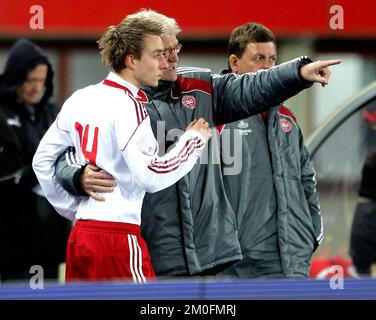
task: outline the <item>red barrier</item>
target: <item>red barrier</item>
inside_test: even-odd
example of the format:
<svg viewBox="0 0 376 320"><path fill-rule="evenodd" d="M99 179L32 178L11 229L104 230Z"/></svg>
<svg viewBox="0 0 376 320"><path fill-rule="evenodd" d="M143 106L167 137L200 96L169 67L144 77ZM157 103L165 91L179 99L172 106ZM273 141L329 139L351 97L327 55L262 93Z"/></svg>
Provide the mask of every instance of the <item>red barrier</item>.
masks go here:
<svg viewBox="0 0 376 320"><path fill-rule="evenodd" d="M0 35L28 35L36 32L38 36L51 35L67 35L86 36L101 34L106 27L111 24L116 24L126 15L144 7L151 8L165 14L176 18L183 30L182 36L205 37L209 35L227 36L234 27L249 21L255 21L265 24L274 31L277 36L287 36L308 35L330 37L376 37L376 24L374 16L376 5L375 0L318 0L305 5L301 0L270 2L239 0L232 2L205 0L192 0L188 1L172 0L155 1L147 0L120 1L116 0L99 1L89 0L38 0L0 0ZM43 29L33 30L30 26L30 21L37 11L29 12L34 4L43 7L44 21ZM340 13L335 5L343 8L343 29L333 29L333 23L337 23L335 15Z"/></svg>

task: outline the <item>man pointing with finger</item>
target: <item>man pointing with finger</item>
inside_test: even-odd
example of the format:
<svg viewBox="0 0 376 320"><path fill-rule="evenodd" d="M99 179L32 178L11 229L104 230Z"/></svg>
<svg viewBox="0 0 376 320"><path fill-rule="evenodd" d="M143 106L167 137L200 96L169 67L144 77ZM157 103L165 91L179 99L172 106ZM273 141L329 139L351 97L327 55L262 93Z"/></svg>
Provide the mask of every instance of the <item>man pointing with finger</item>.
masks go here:
<svg viewBox="0 0 376 320"><path fill-rule="evenodd" d="M225 129L230 141L239 141L237 161L243 163L240 171L233 170L234 165L226 157L226 149L230 149L223 135L222 158L225 190L236 216L243 259L230 266L218 275L222 277L249 278L263 278L308 277L312 254L324 238L323 228L316 188L316 174L310 163L310 156L304 145L304 139L297 120L290 110L281 104L261 114L226 125ZM228 46L228 69L222 72L241 74L272 68L277 62L277 45L275 35L266 27L257 23L247 23L234 29L231 35Z"/></svg>
<svg viewBox="0 0 376 320"><path fill-rule="evenodd" d="M168 67L164 72L157 88L143 88L147 96L140 94L139 98L149 113L154 135L160 138L159 143L167 150L174 143L168 137L177 129L182 130L193 119L201 117L209 121L211 127L219 126L263 112L317 82L327 84L329 77L328 66L341 62L337 60L320 62L313 62L305 56L268 70L255 73L247 73L241 76L230 74L222 76L212 74L209 70L194 68L183 68L177 71L178 55L181 48L176 37L180 30L175 20L152 11L146 13L167 26L167 30L162 36ZM243 259L238 238L238 225L224 189L221 166L215 159L219 159L219 151L214 130L213 137L208 144L207 162L196 165L190 173L172 186L158 193L146 195L142 207L142 233L148 245L151 255L153 266L158 276L216 274L230 264ZM56 173L64 188L78 194L85 195L89 192L111 191L113 182L106 179L106 173L93 171L91 167L77 168L77 163L65 159L75 159L63 156L58 163ZM94 184L100 180L101 190ZM107 197L103 193L97 197Z"/></svg>

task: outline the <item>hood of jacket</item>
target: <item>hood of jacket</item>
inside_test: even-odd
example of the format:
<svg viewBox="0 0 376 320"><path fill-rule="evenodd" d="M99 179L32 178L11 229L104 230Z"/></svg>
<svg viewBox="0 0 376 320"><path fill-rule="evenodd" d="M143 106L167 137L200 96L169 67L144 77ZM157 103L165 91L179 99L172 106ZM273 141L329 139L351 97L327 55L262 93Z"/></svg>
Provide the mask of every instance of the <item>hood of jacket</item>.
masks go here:
<svg viewBox="0 0 376 320"><path fill-rule="evenodd" d="M50 98L53 92L53 70L49 60L40 47L27 39L20 39L15 43L10 52L5 67L3 74L0 75L0 101L5 103L17 101L17 88L21 86L26 80L29 72L33 70L38 64L44 64L48 66L47 76L45 84L45 92L40 102L35 105L36 107L41 104L45 104Z"/></svg>

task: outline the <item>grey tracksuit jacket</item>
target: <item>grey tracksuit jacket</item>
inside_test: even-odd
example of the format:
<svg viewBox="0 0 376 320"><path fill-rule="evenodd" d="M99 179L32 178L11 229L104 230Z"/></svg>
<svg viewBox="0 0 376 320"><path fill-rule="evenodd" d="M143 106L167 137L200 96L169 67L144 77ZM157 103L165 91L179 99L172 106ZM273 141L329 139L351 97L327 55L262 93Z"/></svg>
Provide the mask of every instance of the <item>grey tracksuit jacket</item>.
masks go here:
<svg viewBox="0 0 376 320"><path fill-rule="evenodd" d="M315 172L309 161L309 155L303 143L303 136L294 116L285 106L279 105L260 115L253 116L243 120L226 125L225 133L230 135L229 141L237 141L241 146L238 151L238 160L241 159L241 171L236 172L229 170L235 165L222 157L225 190L236 216L243 259L225 269L220 275L246 278L261 277L308 277L311 255L323 238L323 227L316 190Z"/></svg>

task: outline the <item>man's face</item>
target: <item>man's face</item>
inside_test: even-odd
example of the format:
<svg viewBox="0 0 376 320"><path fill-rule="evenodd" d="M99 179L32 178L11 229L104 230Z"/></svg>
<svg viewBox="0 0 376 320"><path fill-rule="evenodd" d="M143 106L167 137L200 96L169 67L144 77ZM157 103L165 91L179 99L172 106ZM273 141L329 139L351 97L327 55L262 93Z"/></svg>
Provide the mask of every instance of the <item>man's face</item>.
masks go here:
<svg viewBox="0 0 376 320"><path fill-rule="evenodd" d="M168 67L164 71L162 76L162 80L169 81L175 81L177 78L177 64L179 60L178 54L176 51L177 46L178 48L179 43L175 35L165 34L160 37L162 38L164 49L164 54L166 58Z"/></svg>
<svg viewBox="0 0 376 320"><path fill-rule="evenodd" d="M262 69L268 69L275 66L277 56L276 51L276 45L272 42L259 42L261 43L252 42L247 45L244 52L240 58L234 55L229 56L229 61L232 72L239 74L250 72L256 72Z"/></svg>
<svg viewBox="0 0 376 320"><path fill-rule="evenodd" d="M21 101L28 104L37 104L42 98L45 91L45 83L47 76L48 67L44 64L38 65L32 70L28 73L26 81L17 89L17 94Z"/></svg>
<svg viewBox="0 0 376 320"><path fill-rule="evenodd" d="M144 48L141 55L140 59L135 59L135 78L139 87L146 86L156 87L158 85L158 81L161 79L163 71L167 68L166 60L162 54L164 46L160 37L155 35L147 35L144 40Z"/></svg>

